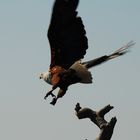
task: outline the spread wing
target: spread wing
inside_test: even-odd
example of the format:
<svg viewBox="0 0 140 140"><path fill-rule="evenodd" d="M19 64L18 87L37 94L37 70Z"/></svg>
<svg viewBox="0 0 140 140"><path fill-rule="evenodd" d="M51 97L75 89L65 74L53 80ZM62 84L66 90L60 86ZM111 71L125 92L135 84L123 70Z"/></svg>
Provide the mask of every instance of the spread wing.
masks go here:
<svg viewBox="0 0 140 140"><path fill-rule="evenodd" d="M61 66L66 69L67 69L76 61L83 58L86 53L86 49L88 48L87 38L85 34L86 34L81 18L77 16L77 12L76 10L79 0L55 0L54 6L53 8L51 20L50 25L48 31L48 38L50 43L51 55L51 61L50 68L57 65L57 66Z"/></svg>

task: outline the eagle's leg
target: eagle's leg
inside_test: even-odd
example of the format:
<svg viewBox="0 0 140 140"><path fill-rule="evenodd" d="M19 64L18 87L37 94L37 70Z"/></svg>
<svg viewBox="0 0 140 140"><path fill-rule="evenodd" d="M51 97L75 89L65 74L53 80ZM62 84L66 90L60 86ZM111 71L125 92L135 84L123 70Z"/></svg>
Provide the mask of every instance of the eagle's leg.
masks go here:
<svg viewBox="0 0 140 140"><path fill-rule="evenodd" d="M45 99L49 96L51 95L52 97L56 96L51 92L54 90L49 91L45 96L44 99Z"/></svg>
<svg viewBox="0 0 140 140"><path fill-rule="evenodd" d="M65 94L67 90L67 88L65 89L60 89L57 95L57 97L54 97L50 103L50 104L55 105L58 99L58 98L62 98Z"/></svg>
<svg viewBox="0 0 140 140"><path fill-rule="evenodd" d="M59 86L53 86L52 89L53 90L51 90L45 95L44 99L46 100L47 97L51 95L51 96L56 98L56 97L52 92Z"/></svg>
<svg viewBox="0 0 140 140"><path fill-rule="evenodd" d="M44 98L46 100L47 97L51 95L51 96L56 98L56 97L52 92L56 89L53 89L48 92L47 93Z"/></svg>
<svg viewBox="0 0 140 140"><path fill-rule="evenodd" d="M57 101L57 98L55 96L50 103L50 104L55 105Z"/></svg>

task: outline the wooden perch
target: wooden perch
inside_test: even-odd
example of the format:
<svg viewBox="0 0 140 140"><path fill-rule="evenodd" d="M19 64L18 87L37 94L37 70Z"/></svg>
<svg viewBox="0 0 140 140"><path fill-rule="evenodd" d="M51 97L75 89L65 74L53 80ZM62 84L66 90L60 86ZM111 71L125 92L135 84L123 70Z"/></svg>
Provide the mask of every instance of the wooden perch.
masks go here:
<svg viewBox="0 0 140 140"><path fill-rule="evenodd" d="M104 118L105 114L109 112L109 111L115 107L108 105L101 109L102 110L96 111L91 110L93 109L87 108L81 108L79 103L77 103L75 108L76 112L76 116L80 119L88 118L100 128L100 133L98 138L95 139L98 140L110 140L112 136L115 125L117 121L116 117L114 117L109 121L111 122L107 122Z"/></svg>

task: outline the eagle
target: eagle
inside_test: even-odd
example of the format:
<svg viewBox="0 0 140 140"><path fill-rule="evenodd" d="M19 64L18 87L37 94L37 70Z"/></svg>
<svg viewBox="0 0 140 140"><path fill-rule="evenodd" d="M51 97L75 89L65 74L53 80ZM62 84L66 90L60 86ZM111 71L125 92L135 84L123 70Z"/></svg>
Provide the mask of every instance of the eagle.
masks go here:
<svg viewBox="0 0 140 140"><path fill-rule="evenodd" d="M85 28L82 20L80 16L78 16L78 12L76 11L79 1L80 0L55 0L52 11L51 19L47 34L50 45L51 58L50 63L49 70L40 74L40 79L42 79L49 84L52 85L52 89L45 95L44 99L45 99L50 95L52 96L52 100L49 104L55 105L58 99L64 96L69 86L73 84L80 83L86 83L84 84L92 83L92 76L90 71L88 70L91 68L109 60L125 54L130 46L134 45L134 41L131 41L119 49L112 53L111 54L102 56L89 61L83 62L82 61L85 55L88 48L88 40L86 34ZM53 92L56 88L60 88L57 94L57 96L53 94Z"/></svg>

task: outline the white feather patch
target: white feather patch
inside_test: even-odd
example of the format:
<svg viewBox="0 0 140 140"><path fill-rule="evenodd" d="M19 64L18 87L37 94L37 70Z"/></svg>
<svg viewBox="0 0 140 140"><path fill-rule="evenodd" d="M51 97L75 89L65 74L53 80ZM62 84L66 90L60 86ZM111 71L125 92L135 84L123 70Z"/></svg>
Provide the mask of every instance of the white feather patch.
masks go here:
<svg viewBox="0 0 140 140"><path fill-rule="evenodd" d="M92 83L92 76L90 71L88 71L88 69L84 66L86 65L82 65L81 62L82 61L76 61L70 68L75 70L78 76L79 77L83 80L80 81L80 83Z"/></svg>

